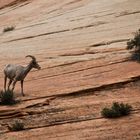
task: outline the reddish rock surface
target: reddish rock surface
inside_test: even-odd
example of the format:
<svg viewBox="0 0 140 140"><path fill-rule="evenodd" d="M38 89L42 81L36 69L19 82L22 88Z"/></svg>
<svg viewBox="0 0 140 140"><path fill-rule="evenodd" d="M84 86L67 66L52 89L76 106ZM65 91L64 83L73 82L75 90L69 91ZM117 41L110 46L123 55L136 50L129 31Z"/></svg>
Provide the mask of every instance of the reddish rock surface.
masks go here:
<svg viewBox="0 0 140 140"><path fill-rule="evenodd" d="M29 54L36 56L37 59L42 68L40 71L32 70L25 80L24 89L26 96L22 97L20 93L20 85L16 84L16 98L22 102L12 106L0 106L0 140L28 140L91 140L112 140L116 139L123 140L136 140L140 139L140 124L139 120L140 116L140 66L139 62L130 61L131 52L126 49L126 42L133 37L133 33L139 29L140 17L140 1L138 0L89 0L32 0L1 0L0 5L0 61L0 86L3 90L3 78L4 80L3 70L6 64L11 63L26 65L31 60L24 57ZM110 106L114 101L132 104L133 110L130 116L124 117L117 119L106 119L101 116L100 112L104 106ZM8 130L8 125L16 119L22 119L25 125L25 130L18 132L12 132ZM15 26L15 30L3 33L3 29L9 26Z"/></svg>

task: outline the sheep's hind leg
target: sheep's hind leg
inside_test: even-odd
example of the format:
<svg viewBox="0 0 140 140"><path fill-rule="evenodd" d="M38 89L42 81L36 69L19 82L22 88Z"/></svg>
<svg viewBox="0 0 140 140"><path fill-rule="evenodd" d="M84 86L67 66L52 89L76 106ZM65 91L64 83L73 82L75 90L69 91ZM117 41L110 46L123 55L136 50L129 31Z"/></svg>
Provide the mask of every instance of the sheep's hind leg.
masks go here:
<svg viewBox="0 0 140 140"><path fill-rule="evenodd" d="M8 85L8 91L12 82L12 80L10 78Z"/></svg>
<svg viewBox="0 0 140 140"><path fill-rule="evenodd" d="M4 81L4 89L6 92L6 88L7 76L5 76Z"/></svg>
<svg viewBox="0 0 140 140"><path fill-rule="evenodd" d="M15 85L17 81L15 80L14 79L12 90L13 91L15 87Z"/></svg>

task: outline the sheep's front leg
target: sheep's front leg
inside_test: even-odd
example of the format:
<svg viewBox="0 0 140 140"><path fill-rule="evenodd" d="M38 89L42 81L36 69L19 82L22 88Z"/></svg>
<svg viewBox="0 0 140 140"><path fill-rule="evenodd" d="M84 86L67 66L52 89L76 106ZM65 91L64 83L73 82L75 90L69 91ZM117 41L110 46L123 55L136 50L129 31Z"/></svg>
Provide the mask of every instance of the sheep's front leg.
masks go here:
<svg viewBox="0 0 140 140"><path fill-rule="evenodd" d="M5 74L4 83L4 89L6 92L6 87L7 77Z"/></svg>
<svg viewBox="0 0 140 140"><path fill-rule="evenodd" d="M23 92L23 82L25 81L21 80L21 92L24 97L25 95Z"/></svg>

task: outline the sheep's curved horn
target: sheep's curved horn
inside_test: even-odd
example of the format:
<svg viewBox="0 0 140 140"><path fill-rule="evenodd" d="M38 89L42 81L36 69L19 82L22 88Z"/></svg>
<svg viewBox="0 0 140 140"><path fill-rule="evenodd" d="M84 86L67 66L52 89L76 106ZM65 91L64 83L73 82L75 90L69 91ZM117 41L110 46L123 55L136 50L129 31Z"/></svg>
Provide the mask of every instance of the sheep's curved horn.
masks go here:
<svg viewBox="0 0 140 140"><path fill-rule="evenodd" d="M30 57L31 58L35 61L36 61L36 58L35 57L31 55L27 55L26 57Z"/></svg>

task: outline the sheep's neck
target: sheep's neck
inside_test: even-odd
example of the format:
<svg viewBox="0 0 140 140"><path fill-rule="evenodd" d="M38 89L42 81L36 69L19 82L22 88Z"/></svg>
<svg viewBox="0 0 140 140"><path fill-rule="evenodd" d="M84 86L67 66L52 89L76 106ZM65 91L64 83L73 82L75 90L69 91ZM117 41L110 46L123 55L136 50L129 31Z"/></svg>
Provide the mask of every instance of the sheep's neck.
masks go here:
<svg viewBox="0 0 140 140"><path fill-rule="evenodd" d="M30 71L32 68L31 62L30 64L25 67L24 76L25 78L26 76Z"/></svg>

